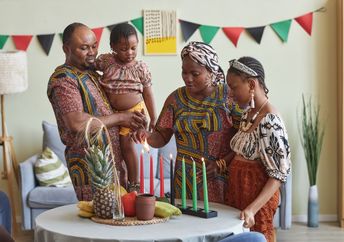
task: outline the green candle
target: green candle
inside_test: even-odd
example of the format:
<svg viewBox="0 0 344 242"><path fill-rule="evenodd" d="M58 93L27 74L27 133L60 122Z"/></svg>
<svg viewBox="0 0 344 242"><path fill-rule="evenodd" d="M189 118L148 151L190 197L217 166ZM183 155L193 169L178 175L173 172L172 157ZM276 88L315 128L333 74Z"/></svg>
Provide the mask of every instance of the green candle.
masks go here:
<svg viewBox="0 0 344 242"><path fill-rule="evenodd" d="M185 160L183 156L182 161L182 193L181 197L182 201L182 208L185 209L186 207L186 178L185 171L186 173L185 168Z"/></svg>
<svg viewBox="0 0 344 242"><path fill-rule="evenodd" d="M207 214L209 211L208 197L207 182L206 168L203 156L202 159L202 165L203 181L203 188L204 204L204 210Z"/></svg>
<svg viewBox="0 0 344 242"><path fill-rule="evenodd" d="M197 190L196 173L196 164L193 158L192 157L193 163L193 187L192 194L193 210L196 211L197 211Z"/></svg>

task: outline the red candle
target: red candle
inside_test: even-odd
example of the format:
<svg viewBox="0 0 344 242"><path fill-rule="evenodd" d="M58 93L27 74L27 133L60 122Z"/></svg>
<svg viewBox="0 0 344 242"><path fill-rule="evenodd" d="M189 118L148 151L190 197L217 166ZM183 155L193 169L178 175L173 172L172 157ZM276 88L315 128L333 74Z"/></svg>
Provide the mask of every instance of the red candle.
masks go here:
<svg viewBox="0 0 344 242"><path fill-rule="evenodd" d="M150 194L153 195L154 195L154 187L153 172L153 158L151 154L150 156Z"/></svg>
<svg viewBox="0 0 344 242"><path fill-rule="evenodd" d="M160 161L159 159L160 165L159 163L160 173L160 197L164 197L164 175L163 162L163 158L160 154Z"/></svg>
<svg viewBox="0 0 344 242"><path fill-rule="evenodd" d="M142 149L140 156L140 193L144 193L144 171L143 156L144 150Z"/></svg>

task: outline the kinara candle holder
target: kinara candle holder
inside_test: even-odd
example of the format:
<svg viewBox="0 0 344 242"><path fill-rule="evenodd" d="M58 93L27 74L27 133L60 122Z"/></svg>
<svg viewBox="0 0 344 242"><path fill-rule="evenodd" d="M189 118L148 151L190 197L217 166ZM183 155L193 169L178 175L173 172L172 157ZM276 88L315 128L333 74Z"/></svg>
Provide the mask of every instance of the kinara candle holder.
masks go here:
<svg viewBox="0 0 344 242"><path fill-rule="evenodd" d="M203 209L199 208L195 211L192 206L186 206L186 208L183 208L181 204L178 204L177 206L181 211L184 214L208 219L209 218L213 218L218 216L218 215L217 211L213 210L208 210L208 212L207 212Z"/></svg>

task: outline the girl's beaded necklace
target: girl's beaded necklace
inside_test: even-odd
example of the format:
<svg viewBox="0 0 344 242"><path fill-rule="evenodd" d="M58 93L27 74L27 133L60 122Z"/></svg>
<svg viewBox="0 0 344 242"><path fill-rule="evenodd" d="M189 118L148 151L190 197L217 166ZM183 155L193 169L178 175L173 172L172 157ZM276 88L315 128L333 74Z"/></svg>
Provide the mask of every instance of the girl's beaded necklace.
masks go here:
<svg viewBox="0 0 344 242"><path fill-rule="evenodd" d="M268 99L266 99L266 100L261 106L258 111L254 114L250 120L249 122L247 119L247 117L249 112L245 112L247 113L242 117L239 128L240 130L245 132L249 130L255 121L260 112L263 108L268 102Z"/></svg>

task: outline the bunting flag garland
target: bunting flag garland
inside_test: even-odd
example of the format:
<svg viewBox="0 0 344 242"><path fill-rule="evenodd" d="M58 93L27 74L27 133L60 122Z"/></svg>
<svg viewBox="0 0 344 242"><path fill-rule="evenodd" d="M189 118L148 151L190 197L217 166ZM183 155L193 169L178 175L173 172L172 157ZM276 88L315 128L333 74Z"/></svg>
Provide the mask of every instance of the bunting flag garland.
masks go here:
<svg viewBox="0 0 344 242"><path fill-rule="evenodd" d="M12 39L15 45L17 50L21 50L26 51L33 36L31 35L12 35Z"/></svg>
<svg viewBox="0 0 344 242"><path fill-rule="evenodd" d="M6 42L9 36L10 35L0 35L0 49L2 49Z"/></svg>
<svg viewBox="0 0 344 242"><path fill-rule="evenodd" d="M237 47L237 43L241 34L244 30L244 28L240 27L224 27L222 29L225 34L231 41L235 46L236 47Z"/></svg>
<svg viewBox="0 0 344 242"><path fill-rule="evenodd" d="M128 23L128 21L123 21L125 22L122 22L110 25L107 26L108 30L111 32L113 28L119 24L126 23Z"/></svg>
<svg viewBox="0 0 344 242"><path fill-rule="evenodd" d="M311 37L312 30L312 27L313 13L311 12L302 16L295 18L295 20Z"/></svg>
<svg viewBox="0 0 344 242"><path fill-rule="evenodd" d="M131 20L131 23L138 29L141 34L143 34L143 17L139 17L141 18L137 18L133 20Z"/></svg>
<svg viewBox="0 0 344 242"><path fill-rule="evenodd" d="M208 44L210 44L210 43L218 31L220 27L215 26L201 25L199 28L200 33L203 41L204 42Z"/></svg>
<svg viewBox="0 0 344 242"><path fill-rule="evenodd" d="M200 26L200 24L198 24L182 20L179 20L181 28L181 29L183 36L185 42L189 41L188 40Z"/></svg>
<svg viewBox="0 0 344 242"><path fill-rule="evenodd" d="M265 27L266 26L260 26L262 27L258 27L246 28L246 30L259 45L261 43L261 41Z"/></svg>
<svg viewBox="0 0 344 242"><path fill-rule="evenodd" d="M94 28L91 30L95 33L97 41L97 46L99 45L101 37L103 31L103 27L99 27L101 28Z"/></svg>
<svg viewBox="0 0 344 242"><path fill-rule="evenodd" d="M313 23L313 14L316 12L321 12L326 11L324 7L319 9L294 18L276 22L262 26L242 27L241 26L235 27L224 27L205 25L184 20L179 19L179 22L184 42L187 42L198 29L202 39L205 43L210 44L220 28L229 40L237 47L239 39L243 31L246 30L253 39L260 45L266 25L270 26L284 44L288 39L292 21L295 20L310 37L312 33ZM32 39L33 35L8 35L0 32L0 51L5 45L9 37L12 37L16 49L26 51ZM55 35L58 34L63 41L62 33L54 33L50 34L36 34L37 38L44 52L48 55L50 51ZM139 17L125 22L132 23L141 34L144 34L144 24L143 17ZM95 34L99 45L104 27L100 27L98 28L92 28ZM121 22L105 26L110 31L117 25L124 22Z"/></svg>
<svg viewBox="0 0 344 242"><path fill-rule="evenodd" d="M49 54L52 44L55 34L46 34L42 35L37 35L37 38L44 51L47 54L45 55L49 55Z"/></svg>
<svg viewBox="0 0 344 242"><path fill-rule="evenodd" d="M290 28L291 24L291 20L284 20L286 21L282 21L274 23L270 25L272 28L280 38L283 42L287 42Z"/></svg>

